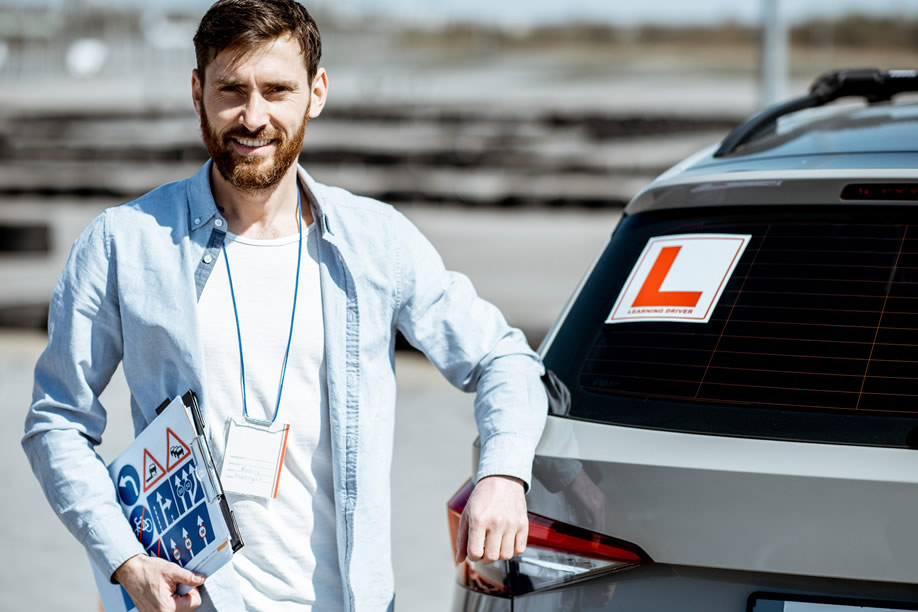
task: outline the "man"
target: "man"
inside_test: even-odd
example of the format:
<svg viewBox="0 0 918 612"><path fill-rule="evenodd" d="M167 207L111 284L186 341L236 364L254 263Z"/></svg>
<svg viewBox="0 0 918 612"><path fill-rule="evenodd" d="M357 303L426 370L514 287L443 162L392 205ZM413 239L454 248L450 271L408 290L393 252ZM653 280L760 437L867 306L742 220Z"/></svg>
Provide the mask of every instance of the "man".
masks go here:
<svg viewBox="0 0 918 612"><path fill-rule="evenodd" d="M395 400L393 341L396 329L423 351L451 382L464 390L477 390L475 414L482 440L478 482L463 517L460 556L492 562L520 553L526 545L525 489L547 409L538 359L494 307L478 298L465 277L445 271L437 253L412 224L389 206L317 183L295 164L308 120L321 114L329 90L326 71L319 67L320 39L314 21L294 0L220 0L207 12L195 37L197 68L192 74L193 101L211 159L193 178L163 186L133 202L103 212L77 240L50 305L49 342L36 367L34 397L22 443L51 504L97 565L124 586L140 610L385 610L394 606L389 534L389 482ZM154 407L190 388L198 391L218 467L229 453L226 430L257 420L291 427L276 500L229 495L246 544L232 564L209 576L203 588L178 596L177 586L201 587L204 577L145 554L115 501L115 489L94 449L106 424L98 397L121 361L131 391L132 416L139 432L154 418ZM400 544L425 555L428 534Z"/></svg>

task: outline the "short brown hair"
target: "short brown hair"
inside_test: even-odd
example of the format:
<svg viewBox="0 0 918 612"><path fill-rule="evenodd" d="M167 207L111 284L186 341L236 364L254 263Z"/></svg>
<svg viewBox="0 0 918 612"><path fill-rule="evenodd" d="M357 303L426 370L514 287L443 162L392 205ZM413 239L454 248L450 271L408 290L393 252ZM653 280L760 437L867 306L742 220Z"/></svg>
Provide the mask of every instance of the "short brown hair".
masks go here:
<svg viewBox="0 0 918 612"><path fill-rule="evenodd" d="M310 80L316 75L321 54L321 40L317 25L304 6L293 0L217 0L203 17L193 40L195 49L199 78L203 81L206 67L221 52L229 49L242 54L264 43L288 34L299 42Z"/></svg>

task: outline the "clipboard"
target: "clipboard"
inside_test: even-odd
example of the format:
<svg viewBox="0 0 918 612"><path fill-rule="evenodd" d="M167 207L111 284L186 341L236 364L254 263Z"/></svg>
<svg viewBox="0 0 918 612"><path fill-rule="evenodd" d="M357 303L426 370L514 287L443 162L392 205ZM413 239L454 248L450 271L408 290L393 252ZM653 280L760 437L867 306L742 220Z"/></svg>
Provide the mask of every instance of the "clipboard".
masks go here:
<svg viewBox="0 0 918 612"><path fill-rule="evenodd" d="M232 555L243 547L244 543L226 498L206 439L204 423L195 393L190 390L181 396L163 402L156 410L157 416L108 467L123 511L135 535L148 555L158 557L208 576L232 560ZM96 583L105 612L127 612L137 609L125 590L108 579L90 559ZM179 587L180 594L188 591L188 587Z"/></svg>

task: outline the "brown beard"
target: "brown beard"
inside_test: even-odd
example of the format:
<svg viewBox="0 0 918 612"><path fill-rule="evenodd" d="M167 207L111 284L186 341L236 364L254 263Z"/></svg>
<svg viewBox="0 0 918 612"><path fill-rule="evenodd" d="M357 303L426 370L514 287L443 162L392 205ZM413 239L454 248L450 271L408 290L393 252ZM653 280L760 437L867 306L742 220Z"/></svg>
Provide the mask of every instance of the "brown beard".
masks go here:
<svg viewBox="0 0 918 612"><path fill-rule="evenodd" d="M221 135L216 134L209 123L206 112L202 106L200 117L200 126L203 140L209 154L218 170L225 180L238 189L245 191L261 191L272 187L278 183L297 158L301 150L308 118L308 108L304 115L299 128L292 138L285 138L282 132L269 128L264 128L256 132L251 132L240 126L233 127ZM251 158L242 156L233 150L232 137L258 140L269 139L276 141L276 148L272 159L263 167L264 158Z"/></svg>

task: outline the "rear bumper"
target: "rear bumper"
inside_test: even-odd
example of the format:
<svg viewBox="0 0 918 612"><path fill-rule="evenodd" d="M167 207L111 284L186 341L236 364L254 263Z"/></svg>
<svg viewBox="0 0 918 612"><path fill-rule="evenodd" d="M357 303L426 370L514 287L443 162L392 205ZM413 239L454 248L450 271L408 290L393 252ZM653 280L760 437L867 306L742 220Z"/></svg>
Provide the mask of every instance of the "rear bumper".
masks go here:
<svg viewBox="0 0 918 612"><path fill-rule="evenodd" d="M601 576L564 587L511 599L500 598L471 592L457 585L452 612L557 612L599 610L614 612L744 612L751 594L759 591L837 597L847 597L895 602L918 603L918 584L855 581L782 574L770 574L667 565L653 565Z"/></svg>

